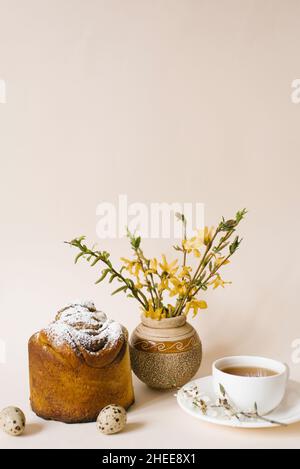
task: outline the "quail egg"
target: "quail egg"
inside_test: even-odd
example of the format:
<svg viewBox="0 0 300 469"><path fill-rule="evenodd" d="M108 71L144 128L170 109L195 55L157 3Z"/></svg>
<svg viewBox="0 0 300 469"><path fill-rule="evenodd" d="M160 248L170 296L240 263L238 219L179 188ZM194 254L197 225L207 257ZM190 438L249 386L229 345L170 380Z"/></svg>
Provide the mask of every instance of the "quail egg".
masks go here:
<svg viewBox="0 0 300 469"><path fill-rule="evenodd" d="M127 420L127 415L126 410L122 407L118 405L109 405L102 409L97 419L97 427L100 432L107 435L117 433L123 430L126 424Z"/></svg>
<svg viewBox="0 0 300 469"><path fill-rule="evenodd" d="M19 436L24 432L26 421L25 416L21 409L15 406L11 406L3 409L0 413L0 428L5 432L10 435L15 436Z"/></svg>

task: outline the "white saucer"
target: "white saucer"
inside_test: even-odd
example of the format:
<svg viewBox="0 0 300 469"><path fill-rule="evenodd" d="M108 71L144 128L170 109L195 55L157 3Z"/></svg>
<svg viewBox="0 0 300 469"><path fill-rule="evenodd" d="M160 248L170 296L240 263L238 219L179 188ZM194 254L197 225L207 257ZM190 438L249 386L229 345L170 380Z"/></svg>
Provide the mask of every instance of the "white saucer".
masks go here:
<svg viewBox="0 0 300 469"><path fill-rule="evenodd" d="M192 381L179 390L177 396L177 400L180 407L186 412L194 417L203 421L225 426L245 428L267 428L276 426L278 425L267 422L254 419L248 419L244 421L241 421L234 417L227 417L222 410L218 409L210 414L204 416L198 408L193 405L193 399L187 396L183 391L183 389L197 386L200 394L210 399L212 403L215 403L216 399L212 384L212 376L209 376ZM300 383L290 380L289 380L285 397L284 399L278 408L267 415L267 418L287 425L298 422L300 421Z"/></svg>

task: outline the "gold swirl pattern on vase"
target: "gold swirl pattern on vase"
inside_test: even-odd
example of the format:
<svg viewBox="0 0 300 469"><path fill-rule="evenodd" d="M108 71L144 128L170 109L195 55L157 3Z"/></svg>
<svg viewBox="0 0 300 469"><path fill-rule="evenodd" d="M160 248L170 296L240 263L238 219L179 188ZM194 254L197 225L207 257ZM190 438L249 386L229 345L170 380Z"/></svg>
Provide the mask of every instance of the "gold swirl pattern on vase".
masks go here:
<svg viewBox="0 0 300 469"><path fill-rule="evenodd" d="M173 342L169 341L163 342L157 342L148 340L144 340L137 338L133 341L132 345L138 350L150 353L164 353L168 354L173 353L178 353L190 350L197 344L196 336L194 335L186 339L180 340Z"/></svg>

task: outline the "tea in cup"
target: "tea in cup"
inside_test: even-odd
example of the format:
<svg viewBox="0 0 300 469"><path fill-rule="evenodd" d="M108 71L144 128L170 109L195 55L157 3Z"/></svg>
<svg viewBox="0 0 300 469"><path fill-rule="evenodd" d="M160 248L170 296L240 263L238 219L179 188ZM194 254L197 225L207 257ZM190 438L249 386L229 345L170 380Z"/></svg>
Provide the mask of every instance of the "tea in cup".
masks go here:
<svg viewBox="0 0 300 469"><path fill-rule="evenodd" d="M267 358L252 356L235 356L231 357L227 357L217 360L213 364L213 384L216 395L221 396L222 394L221 389L224 388L230 401L239 411L246 412L254 411L257 405L257 410L260 415L266 415L277 407L281 402L285 394L286 387L289 376L289 369L286 365L278 361Z"/></svg>

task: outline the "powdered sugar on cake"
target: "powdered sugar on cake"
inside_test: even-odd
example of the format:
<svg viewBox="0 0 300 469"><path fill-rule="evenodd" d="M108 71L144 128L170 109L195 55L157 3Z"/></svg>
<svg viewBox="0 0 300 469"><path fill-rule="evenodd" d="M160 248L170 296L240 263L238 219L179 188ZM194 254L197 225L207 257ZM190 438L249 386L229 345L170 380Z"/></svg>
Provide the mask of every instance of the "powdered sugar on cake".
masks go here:
<svg viewBox="0 0 300 469"><path fill-rule="evenodd" d="M56 320L47 327L44 331L53 344L58 347L66 343L75 350L83 348L90 353L96 353L107 348L113 347L116 342L124 337L124 332L122 326L118 323L112 320L107 319L105 313L96 310L95 305L89 301L77 301L67 305L57 313Z"/></svg>

